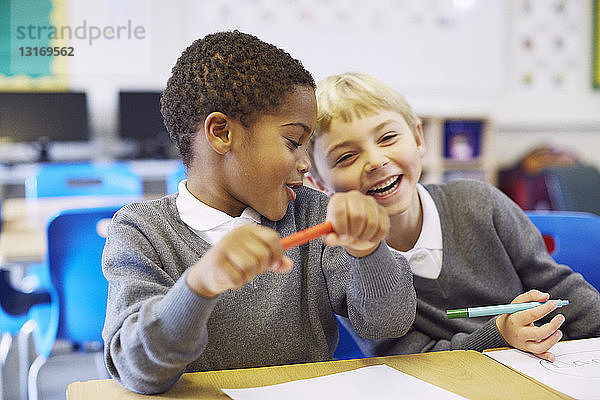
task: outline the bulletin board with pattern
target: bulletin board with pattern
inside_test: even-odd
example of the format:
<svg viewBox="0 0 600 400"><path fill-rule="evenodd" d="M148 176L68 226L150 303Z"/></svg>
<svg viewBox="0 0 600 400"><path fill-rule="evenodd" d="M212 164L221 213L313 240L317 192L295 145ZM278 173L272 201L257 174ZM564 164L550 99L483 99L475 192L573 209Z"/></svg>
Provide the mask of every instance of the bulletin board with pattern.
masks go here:
<svg viewBox="0 0 600 400"><path fill-rule="evenodd" d="M404 91L487 93L509 90L520 91L575 91L590 88L589 70L591 62L585 50L590 37L592 0L334 0L220 0L212 2L190 2L188 38L192 40L207 33L224 29L238 29L253 33L266 40L292 51L318 79L331 74L351 70L358 70L372 73Z"/></svg>

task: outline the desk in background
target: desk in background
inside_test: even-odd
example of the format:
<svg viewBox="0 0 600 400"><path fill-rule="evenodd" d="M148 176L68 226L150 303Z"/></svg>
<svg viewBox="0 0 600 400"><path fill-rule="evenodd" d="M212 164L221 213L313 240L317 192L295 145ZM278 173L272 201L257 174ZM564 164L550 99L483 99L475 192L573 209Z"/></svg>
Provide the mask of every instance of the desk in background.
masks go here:
<svg viewBox="0 0 600 400"><path fill-rule="evenodd" d="M46 231L49 218L63 209L97 207L125 204L147 198L155 198L159 195L143 197L131 196L122 197L118 196L103 196L53 197L34 199L5 199L2 204L2 230L0 234L0 265L13 263L32 262L38 262L44 259L47 247L46 240Z"/></svg>
<svg viewBox="0 0 600 400"><path fill-rule="evenodd" d="M114 380L97 380L70 384L67 391L67 400L107 400L116 399L123 400L132 399L147 400L152 398L169 399L229 399L219 388L240 388L262 386L309 378L346 371L371 365L386 364L408 374L470 399L569 399L571 398L528 378L476 351L454 351L360 359L245 369L201 372L184 374L172 389L159 396L138 395L127 390Z"/></svg>
<svg viewBox="0 0 600 400"><path fill-rule="evenodd" d="M160 194L164 193L166 188L165 181L168 176L175 171L181 162L177 159L167 159L165 160L134 160L126 161L134 172L140 176L143 182L145 194ZM21 198L25 196L25 191L24 187L26 178L37 170L39 164L35 163L25 163L12 166L0 165L0 200L12 198Z"/></svg>

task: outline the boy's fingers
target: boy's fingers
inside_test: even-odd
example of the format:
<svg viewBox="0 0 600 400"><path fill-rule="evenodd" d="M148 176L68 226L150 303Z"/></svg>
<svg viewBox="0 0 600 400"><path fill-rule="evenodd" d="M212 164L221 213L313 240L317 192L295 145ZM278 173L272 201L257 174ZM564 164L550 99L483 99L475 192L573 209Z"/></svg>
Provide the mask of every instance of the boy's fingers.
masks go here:
<svg viewBox="0 0 600 400"><path fill-rule="evenodd" d="M377 236L379 229L379 220L378 211L376 207L366 207L365 214L365 219L361 235L361 238L364 240L370 241Z"/></svg>
<svg viewBox="0 0 600 400"><path fill-rule="evenodd" d="M257 273L253 271L255 264L256 266L259 262L258 258L252 253L243 249L239 249L234 252L230 252L226 254L226 259L228 263L229 268L224 271L229 271L233 270L237 272L241 278L245 282ZM237 277L232 277L232 283L235 278Z"/></svg>
<svg viewBox="0 0 600 400"><path fill-rule="evenodd" d="M557 301L552 300L544 303L536 307L530 309L517 312L514 315L517 319L521 325L528 325L542 318L547 315L553 311L557 308Z"/></svg>
<svg viewBox="0 0 600 400"><path fill-rule="evenodd" d="M386 210L382 207L380 207L378 216L379 218L379 225L380 229L378 233L378 236L375 237L373 241L377 241L378 242L384 239L388 235L390 228L390 220Z"/></svg>
<svg viewBox="0 0 600 400"><path fill-rule="evenodd" d="M232 287L237 288L241 287L246 283L247 279L244 272L242 271L230 262L226 262L222 270L221 274L223 275L220 280L225 287L219 291L223 291Z"/></svg>
<svg viewBox="0 0 600 400"><path fill-rule="evenodd" d="M547 338L541 341L532 341L528 342L525 346L528 351L536 355L545 353L555 345L563 336L561 331L559 329Z"/></svg>
<svg viewBox="0 0 600 400"><path fill-rule="evenodd" d="M382 240L386 237L389 232L389 217L385 208L377 203L375 199L369 198L372 203L372 223L373 229L371 235L364 237L372 242L378 242Z"/></svg>
<svg viewBox="0 0 600 400"><path fill-rule="evenodd" d="M270 264L276 260L280 259L283 254L283 250L281 246L281 241L278 233L270 228L259 226L259 230L255 231L255 237L257 241L264 246L264 250L266 253L266 257L267 257L265 262Z"/></svg>
<svg viewBox="0 0 600 400"><path fill-rule="evenodd" d="M553 353L549 352L543 352L545 353L535 354L534 355L539 358L553 363L555 360L555 356Z"/></svg>
<svg viewBox="0 0 600 400"><path fill-rule="evenodd" d="M276 262L271 266L271 270L278 273L285 273L290 271L293 267L293 262L290 257L284 256L280 260Z"/></svg>
<svg viewBox="0 0 600 400"><path fill-rule="evenodd" d="M514 299L511 303L521 303L534 301L543 302L547 301L549 298L549 293L542 292L536 289L532 289L527 292L521 294Z"/></svg>
<svg viewBox="0 0 600 400"><path fill-rule="evenodd" d="M528 333L530 340L536 341L540 341L544 340L549 337L557 331L563 323L564 323L565 319L563 315L559 314L553 318L550 322L538 327L533 326L530 328L526 328L530 330Z"/></svg>
<svg viewBox="0 0 600 400"><path fill-rule="evenodd" d="M228 249L227 254L228 258L239 268L245 270L265 270L272 261L272 252L261 236L254 231L244 232L246 236L241 244L240 242ZM278 235L275 235L276 240L278 240Z"/></svg>
<svg viewBox="0 0 600 400"><path fill-rule="evenodd" d="M347 219L346 210L344 204L344 198L335 197L335 194L330 201L328 205L328 210L326 219L331 221L335 232L341 236L347 233L349 228Z"/></svg>
<svg viewBox="0 0 600 400"><path fill-rule="evenodd" d="M373 204L371 207L367 207L365 228L362 233L361 240L372 242L376 242L380 241L382 237L382 233L385 229L385 221L382 217L382 212L378 204Z"/></svg>
<svg viewBox="0 0 600 400"><path fill-rule="evenodd" d="M328 246L333 247L337 246L339 242L339 238L337 234L335 233L330 233L328 234L323 236L322 239L323 243Z"/></svg>
<svg viewBox="0 0 600 400"><path fill-rule="evenodd" d="M560 314L559 314L555 316L551 321L543 326L548 325L552 328L556 329L556 330L560 328L565 321L566 319L564 315Z"/></svg>

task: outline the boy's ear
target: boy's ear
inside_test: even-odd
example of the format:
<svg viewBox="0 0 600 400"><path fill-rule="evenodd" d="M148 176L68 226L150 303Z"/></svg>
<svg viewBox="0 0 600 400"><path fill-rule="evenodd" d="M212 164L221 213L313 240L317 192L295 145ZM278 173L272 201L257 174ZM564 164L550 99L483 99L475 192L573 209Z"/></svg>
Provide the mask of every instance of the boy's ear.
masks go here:
<svg viewBox="0 0 600 400"><path fill-rule="evenodd" d="M309 186L318 190L321 191L329 196L333 195L333 192L330 191L321 181L321 180L316 177L312 176L309 171L305 176L306 181L308 182L308 186Z"/></svg>
<svg viewBox="0 0 600 400"><path fill-rule="evenodd" d="M204 125L204 132L208 142L210 145L217 153L222 155L227 153L231 149L230 121L227 115L220 112L212 112L205 118Z"/></svg>
<svg viewBox="0 0 600 400"><path fill-rule="evenodd" d="M417 147L417 151L419 154L421 158L425 155L426 148L424 138L423 127L421 123L419 123L416 127L415 138Z"/></svg>

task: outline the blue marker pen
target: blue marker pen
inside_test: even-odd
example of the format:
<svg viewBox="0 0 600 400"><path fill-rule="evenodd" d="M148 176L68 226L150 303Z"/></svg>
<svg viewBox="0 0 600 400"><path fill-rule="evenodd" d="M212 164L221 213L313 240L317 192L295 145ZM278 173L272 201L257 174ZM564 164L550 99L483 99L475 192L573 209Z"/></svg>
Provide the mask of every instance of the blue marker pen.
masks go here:
<svg viewBox="0 0 600 400"><path fill-rule="evenodd" d="M534 302L527 302L525 303L521 303L498 305L477 307L449 310L446 311L448 319L455 318L466 318L495 315L506 314L529 309L546 303ZM568 305L570 300L550 300L558 302L557 308Z"/></svg>

